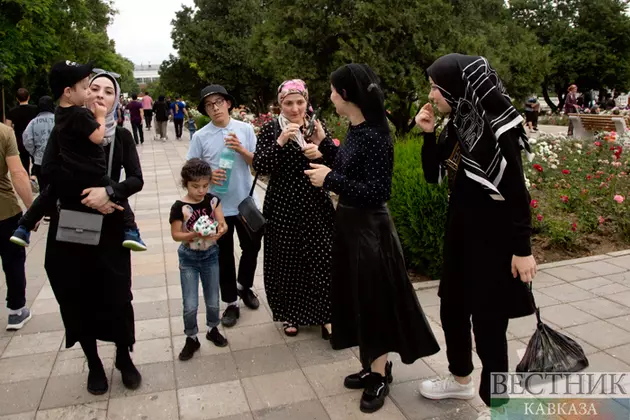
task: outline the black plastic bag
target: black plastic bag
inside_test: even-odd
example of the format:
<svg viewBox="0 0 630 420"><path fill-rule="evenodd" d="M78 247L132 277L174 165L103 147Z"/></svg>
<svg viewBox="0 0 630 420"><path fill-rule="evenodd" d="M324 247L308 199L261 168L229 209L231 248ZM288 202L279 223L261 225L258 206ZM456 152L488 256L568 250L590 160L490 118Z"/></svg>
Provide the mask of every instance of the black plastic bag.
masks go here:
<svg viewBox="0 0 630 420"><path fill-rule="evenodd" d="M582 370L589 366L588 360L581 346L576 342L570 338L552 329L541 321L540 309L536 306L530 283L530 295L533 303L536 309L537 325L537 329L529 341L526 351L522 359L515 369L518 373L538 372L577 372Z"/></svg>

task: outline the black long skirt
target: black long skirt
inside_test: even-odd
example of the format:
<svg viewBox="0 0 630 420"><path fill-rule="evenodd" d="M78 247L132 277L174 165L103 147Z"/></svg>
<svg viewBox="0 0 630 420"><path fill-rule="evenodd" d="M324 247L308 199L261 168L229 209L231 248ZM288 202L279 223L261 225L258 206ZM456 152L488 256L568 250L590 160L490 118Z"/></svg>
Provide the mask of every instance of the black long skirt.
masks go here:
<svg viewBox="0 0 630 420"><path fill-rule="evenodd" d="M134 314L132 304L130 251L122 246L123 235L122 220L122 212L117 212L104 218L101 239L98 247L57 241L56 236L59 217L55 211L51 218L47 241L45 267L52 288L59 306L66 333L66 348L72 347L77 341L98 339L131 348L135 342Z"/></svg>
<svg viewBox="0 0 630 420"><path fill-rule="evenodd" d="M361 209L339 204L336 213L336 236L333 247L332 304L332 347L338 350L359 345L362 364L366 366L385 353L394 352L399 354L403 363L410 364L419 358L437 353L440 349L421 307L408 277L399 239L386 204L376 209Z"/></svg>

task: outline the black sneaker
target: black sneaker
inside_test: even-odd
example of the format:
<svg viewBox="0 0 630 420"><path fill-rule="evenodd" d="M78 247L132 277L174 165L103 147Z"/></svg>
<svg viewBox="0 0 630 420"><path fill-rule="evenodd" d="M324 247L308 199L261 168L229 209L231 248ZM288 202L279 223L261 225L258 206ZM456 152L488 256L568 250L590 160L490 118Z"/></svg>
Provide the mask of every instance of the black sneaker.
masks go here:
<svg viewBox="0 0 630 420"><path fill-rule="evenodd" d="M99 366L94 366L89 368L88 378L87 383L87 388L88 392L94 395L101 395L105 394L108 390L108 382L102 363L99 363Z"/></svg>
<svg viewBox="0 0 630 420"><path fill-rule="evenodd" d="M213 329L206 334L206 339L212 342L215 346L220 347L224 347L228 345L228 343L227 339L223 336L222 336L217 327L214 327Z"/></svg>
<svg viewBox="0 0 630 420"><path fill-rule="evenodd" d="M179 360L186 361L192 358L195 352L199 350L200 346L200 341L196 338L187 337L184 348L182 350L179 355Z"/></svg>
<svg viewBox="0 0 630 420"><path fill-rule="evenodd" d="M348 389L362 389L366 388L368 383L367 380L372 369L362 369L360 372L347 376L344 381L344 386ZM385 371L387 380L388 383L392 383L393 379L392 372L392 362L388 361L386 365Z"/></svg>
<svg viewBox="0 0 630 420"><path fill-rule="evenodd" d="M238 306L234 305L229 305L222 315L221 323L226 327L232 327L236 325L237 321L240 317L240 310Z"/></svg>
<svg viewBox="0 0 630 420"><path fill-rule="evenodd" d="M383 407L385 399L389 393L389 383L383 376L377 373L371 372L365 379L367 385L362 395L360 403L360 411L366 413L372 413L377 411Z"/></svg>
<svg viewBox="0 0 630 420"><path fill-rule="evenodd" d="M254 310L258 309L260 304L256 294L251 289L238 290L238 294L241 298L244 304L250 309Z"/></svg>

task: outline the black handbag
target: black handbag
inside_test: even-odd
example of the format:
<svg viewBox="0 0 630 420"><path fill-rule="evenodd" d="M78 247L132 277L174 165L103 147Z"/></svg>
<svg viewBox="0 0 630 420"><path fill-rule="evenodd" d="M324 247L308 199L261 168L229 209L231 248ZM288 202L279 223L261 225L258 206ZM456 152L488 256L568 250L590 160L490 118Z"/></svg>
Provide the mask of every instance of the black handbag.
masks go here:
<svg viewBox="0 0 630 420"><path fill-rule="evenodd" d="M258 177L258 174L256 174L248 197L243 200L238 206L238 210L239 214L237 216L238 219L246 229L252 239L261 237L264 233L264 228L266 223L266 219L262 213L258 208L253 197L254 192Z"/></svg>

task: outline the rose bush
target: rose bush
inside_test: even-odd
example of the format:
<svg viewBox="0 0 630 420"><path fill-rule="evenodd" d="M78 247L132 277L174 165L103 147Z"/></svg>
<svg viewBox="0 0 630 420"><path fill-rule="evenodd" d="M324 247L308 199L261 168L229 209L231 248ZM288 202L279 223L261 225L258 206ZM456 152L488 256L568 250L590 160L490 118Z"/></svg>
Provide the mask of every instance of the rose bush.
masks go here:
<svg viewBox="0 0 630 420"><path fill-rule="evenodd" d="M538 140L530 139L534 156L532 163L524 161L526 181L532 198L532 220L537 236L548 237L551 244L564 247L569 249L576 246L578 239L586 234L595 234L609 237L613 234L625 242L630 242L630 222L629 218L630 200L624 200L630 193L630 136L626 133L600 132L592 140L577 140L560 136L543 135Z"/></svg>

